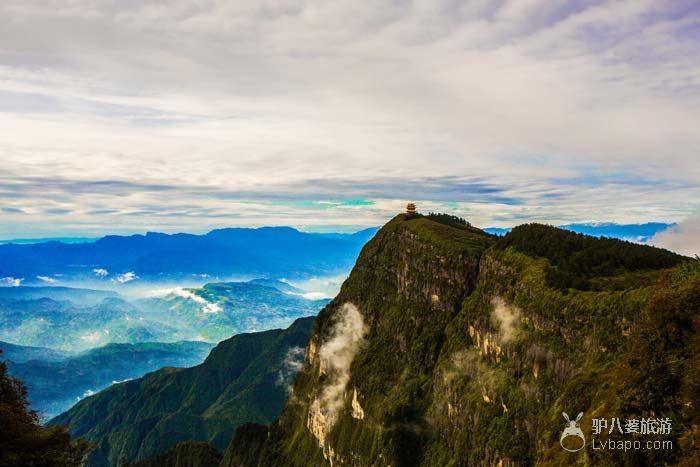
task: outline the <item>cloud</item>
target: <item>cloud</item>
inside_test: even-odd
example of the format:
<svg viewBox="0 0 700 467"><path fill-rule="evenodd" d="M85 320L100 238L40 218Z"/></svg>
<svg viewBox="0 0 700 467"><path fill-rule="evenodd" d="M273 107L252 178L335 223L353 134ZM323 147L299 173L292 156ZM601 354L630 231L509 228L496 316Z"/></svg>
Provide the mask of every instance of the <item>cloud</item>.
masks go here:
<svg viewBox="0 0 700 467"><path fill-rule="evenodd" d="M0 278L0 285L5 284L3 285L14 287L19 287L24 280L23 278L5 277L4 278Z"/></svg>
<svg viewBox="0 0 700 467"><path fill-rule="evenodd" d="M102 334L99 330L91 333L88 333L80 336L80 340L81 339L90 343L95 343L102 340Z"/></svg>
<svg viewBox="0 0 700 467"><path fill-rule="evenodd" d="M103 268L95 268L97 269L93 269L93 272L97 277L102 278L106 277L109 273L108 270L107 270Z"/></svg>
<svg viewBox="0 0 700 467"><path fill-rule="evenodd" d="M74 1L63 5L9 0L0 3L0 41L9 52L0 55L0 125L4 130L0 150L6 182L0 185L7 221L0 228L0 238L22 237L31 232L53 233L58 227L73 232L105 233L104 229L197 229L228 224L376 225L392 215L407 197L426 206L454 202L479 225L499 225L529 215L559 224L604 219L632 223L654 220L673 222L688 216L697 207L683 200L698 198L700 136L695 126L700 110L697 34L700 7L696 1L613 0L589 2L514 1L486 2L373 2L372 6L349 0L326 3L309 0L275 3L215 0L185 1L165 7L159 2ZM353 204L359 199L375 204Z"/></svg>
<svg viewBox="0 0 700 467"><path fill-rule="evenodd" d="M302 347L290 347L288 350L282 363L282 366L278 373L276 385L285 387L289 390L291 390L291 384L294 377L302 367L306 350Z"/></svg>
<svg viewBox="0 0 700 467"><path fill-rule="evenodd" d="M111 280L117 282L123 284L134 280L139 278L138 274L137 276L133 271L131 271L116 276L116 277Z"/></svg>
<svg viewBox="0 0 700 467"><path fill-rule="evenodd" d="M367 330L365 326L363 317L358 308L353 304L348 302L342 305L335 316L337 320L330 331L330 338L321 345L318 353L320 361L321 372L326 375L320 395L312 404L322 414L326 424L326 430L333 425L339 411L344 406L344 397L347 385L350 379L350 367L355 356L362 346Z"/></svg>
<svg viewBox="0 0 700 467"><path fill-rule="evenodd" d="M692 256L700 255L700 217L691 217L664 231L657 234L650 239L649 243L655 246L668 249L685 255Z"/></svg>
<svg viewBox="0 0 700 467"><path fill-rule="evenodd" d="M35 277L41 281L52 284L57 282L57 279L52 278L47 276L36 276L38 277Z"/></svg>
<svg viewBox="0 0 700 467"><path fill-rule="evenodd" d="M171 292L178 296L189 299L197 303L202 305L200 311L205 314L216 314L222 311L222 307L217 303L209 302L204 298L187 289L177 288Z"/></svg>
<svg viewBox="0 0 700 467"><path fill-rule="evenodd" d="M503 343L507 343L514 339L517 336L518 330L517 326L521 315L520 309L516 307L510 306L500 297L494 297L491 302L493 307L492 320L495 321L499 328L499 337Z"/></svg>

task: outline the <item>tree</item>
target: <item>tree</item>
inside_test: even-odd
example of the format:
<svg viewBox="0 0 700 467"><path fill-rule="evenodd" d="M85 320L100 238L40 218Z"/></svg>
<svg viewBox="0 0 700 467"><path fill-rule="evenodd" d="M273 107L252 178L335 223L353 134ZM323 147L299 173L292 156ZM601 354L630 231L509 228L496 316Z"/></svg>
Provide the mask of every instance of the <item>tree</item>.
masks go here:
<svg viewBox="0 0 700 467"><path fill-rule="evenodd" d="M87 450L87 444L81 441L74 443L66 428L56 426L45 428L40 425L37 413L31 409L27 397L27 389L21 381L8 375L6 362L2 361L0 365L0 467L20 466L33 467L55 467L75 466L80 464Z"/></svg>

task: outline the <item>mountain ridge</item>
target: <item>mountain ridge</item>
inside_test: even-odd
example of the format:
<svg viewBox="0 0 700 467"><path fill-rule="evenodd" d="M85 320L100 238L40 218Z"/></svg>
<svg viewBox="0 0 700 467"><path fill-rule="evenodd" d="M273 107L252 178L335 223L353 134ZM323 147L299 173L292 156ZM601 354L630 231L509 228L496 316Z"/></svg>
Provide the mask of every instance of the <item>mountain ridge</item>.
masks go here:
<svg viewBox="0 0 700 467"><path fill-rule="evenodd" d="M181 233L169 234L152 232L127 236L109 235L88 243L67 243L54 242L30 244L0 244L0 277L18 278L39 283L41 277L59 278L62 282L74 280L99 282L112 279L122 284L141 278L162 280L166 278L198 277L203 274L222 277L241 275L263 276L274 274L278 277L309 277L321 275L332 275L350 269L361 247L374 233L373 229L367 229L351 234L328 235L302 232L290 227L265 227L255 229L235 228L217 229L202 235Z"/></svg>
<svg viewBox="0 0 700 467"><path fill-rule="evenodd" d="M655 465L661 462L694 462L698 455L692 448L694 418L682 407L700 405L691 389L700 359L700 346L692 347L700 323L684 325L700 313L700 263L666 251L621 242L592 239L602 250L588 250L589 241L564 230L532 225L500 240L471 227L446 225L429 216L408 218L402 215L393 219L365 246L338 296L320 312L308 345L304 364L294 381L293 394L278 420L267 428L245 424L238 429L223 459L222 466L421 465L560 465L576 459L559 446L561 411L584 411L583 426L590 431L593 415L650 416L657 410L679 422L673 441L684 448L674 452L601 452L589 450L580 453L581 461L603 465ZM556 267L578 279L566 284L554 283L547 273ZM670 361L683 366L686 379L659 372ZM609 260L601 270L590 268L602 251ZM532 255L527 238L544 246L543 255ZM587 281L614 282L615 287L594 288ZM674 395L672 400L654 405L664 392ZM646 366L646 355L655 355L656 366ZM656 352L645 346L648 341L658 342ZM613 397L605 388L613 386L620 393ZM653 383L654 376L674 384ZM566 262L579 254L582 262ZM639 394L639 386L653 388Z"/></svg>

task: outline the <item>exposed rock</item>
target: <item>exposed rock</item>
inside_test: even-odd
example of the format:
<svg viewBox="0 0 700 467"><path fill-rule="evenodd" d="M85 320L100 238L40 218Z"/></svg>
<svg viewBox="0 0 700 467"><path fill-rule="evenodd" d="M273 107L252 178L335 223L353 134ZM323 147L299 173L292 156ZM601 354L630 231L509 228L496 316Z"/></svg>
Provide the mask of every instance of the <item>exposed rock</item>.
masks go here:
<svg viewBox="0 0 700 467"><path fill-rule="evenodd" d="M352 405L352 417L358 419L364 419L365 415L364 411L359 402L358 397L358 393L357 388L353 388L353 397L351 407Z"/></svg>

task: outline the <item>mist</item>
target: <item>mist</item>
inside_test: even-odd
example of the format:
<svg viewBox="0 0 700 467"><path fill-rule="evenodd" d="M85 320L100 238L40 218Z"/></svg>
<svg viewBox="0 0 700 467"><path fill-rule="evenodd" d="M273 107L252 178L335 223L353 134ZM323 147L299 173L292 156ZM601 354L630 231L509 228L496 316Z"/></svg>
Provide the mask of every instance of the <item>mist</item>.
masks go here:
<svg viewBox="0 0 700 467"><path fill-rule="evenodd" d="M344 396L350 377L350 366L355 356L364 343L366 331L366 327L361 313L355 305L349 302L342 305L338 313L339 318L332 329L330 339L320 347L319 354L321 365L321 371L326 374L328 378L317 401L327 420L332 424L336 418L338 411L344 406Z"/></svg>
<svg viewBox="0 0 700 467"><path fill-rule="evenodd" d="M500 297L494 297L491 302L494 308L492 314L492 320L498 324L499 328L499 335L503 343L507 343L517 336L518 331L517 326L521 314L519 308L510 306Z"/></svg>

